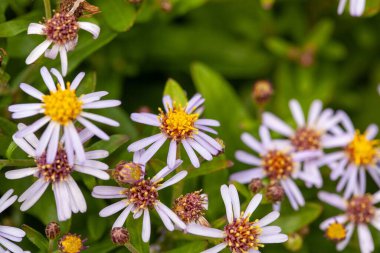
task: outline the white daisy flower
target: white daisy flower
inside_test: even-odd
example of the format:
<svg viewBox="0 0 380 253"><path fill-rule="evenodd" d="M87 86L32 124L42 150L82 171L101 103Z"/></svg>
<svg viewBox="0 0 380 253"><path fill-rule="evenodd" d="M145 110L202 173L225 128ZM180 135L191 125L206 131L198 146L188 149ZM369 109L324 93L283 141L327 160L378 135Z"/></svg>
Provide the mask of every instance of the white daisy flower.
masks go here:
<svg viewBox="0 0 380 253"><path fill-rule="evenodd" d="M102 217L107 217L123 210L122 212L113 224L113 228L118 227L122 227L131 212L133 213L133 218L136 219L143 215L142 238L144 242L149 242L151 232L150 215L150 210L155 209L160 217L165 226L169 231L173 231L174 227L173 223L178 227L182 229L186 228L185 223L169 208L159 200L159 191L180 181L187 175L187 171L182 171L178 173L171 178L162 183L163 179L183 162L180 160L176 160L174 168L165 167L152 178L142 179L135 182L128 188L112 186L97 186L93 189L92 196L96 198L105 199L115 199L120 198L123 199L101 210L99 214Z"/></svg>
<svg viewBox="0 0 380 253"><path fill-rule="evenodd" d="M322 109L322 103L320 100L316 100L311 104L307 119L302 110L301 106L297 100L291 100L289 103L290 110L297 125L295 129L294 129L276 116L271 113L267 112L263 114L263 124L274 131L288 138L288 141L295 151L306 151L310 153L312 159L305 160L300 168L305 171L314 178L314 182L308 183L306 185L310 187L314 185L319 188L323 185L323 179L320 173L320 166L319 161L324 155L324 149L329 148L334 148L341 145L341 137L332 134L331 129L337 126L340 121L339 113L334 115L333 111L330 109Z"/></svg>
<svg viewBox="0 0 380 253"><path fill-rule="evenodd" d="M207 250L203 251L203 253L214 253L219 252L228 247L231 252L241 252L260 253L259 249L268 243L282 243L288 240L288 236L284 234L281 234L281 228L277 226L267 226L277 219L280 214L275 210L259 220L249 221L252 214L259 205L262 199L262 195L260 194L255 195L250 202L245 212L241 212L238 193L234 185L223 185L221 188L221 195L225 205L228 224L221 230L207 227L193 223L187 226L187 230L189 233L202 236L223 239L223 242Z"/></svg>
<svg viewBox="0 0 380 253"><path fill-rule="evenodd" d="M252 179L263 178L268 178L271 183L279 183L284 190L288 198L293 209L298 210L300 207L305 205L305 201L300 190L293 180L298 178L308 183L315 183L316 178L306 172L300 170L300 162L310 159L314 154L307 151L303 151L295 152L288 144L288 142L271 140L271 137L269 131L265 126L261 126L259 131L262 142L261 143L248 133L243 133L241 137L242 141L258 155L258 156L240 150L235 153L235 156L238 161L253 166L253 168L240 172L234 173L230 176L230 180L236 181L243 184L251 183ZM280 208L279 203L276 203L273 208L277 210Z"/></svg>
<svg viewBox="0 0 380 253"><path fill-rule="evenodd" d="M24 92L40 101L39 103L34 103L11 105L8 110L12 113L12 119L27 118L39 114L43 114L43 117L24 129L18 131L15 135L16 138L22 138L37 131L47 124L48 125L42 135L35 154L38 158L47 150L47 163L53 163L58 147L61 131L65 138L66 146L65 144L66 151L69 156L69 162L73 161L72 155L75 154L77 159L81 162L85 160L85 154L84 149L75 126L75 122L77 121L101 139L108 140L109 136L99 128L89 121L90 120L117 127L119 123L109 118L85 111L88 109L98 109L114 107L122 104L117 100L106 100L100 101L100 99L109 93L103 91L90 93L83 95L77 95L76 91L85 74L82 72L78 74L71 84L67 82L66 86L61 74L55 69L51 69L51 73L58 79L58 85L56 86L52 77L46 67L42 67L41 74L51 94L45 95L33 87L24 83L20 84L20 87Z"/></svg>
<svg viewBox="0 0 380 253"><path fill-rule="evenodd" d="M349 0L350 2L349 11L352 17L353 16L357 16L355 17L361 16L364 12L366 4L366 0ZM338 14L341 15L343 13L346 6L348 0L340 0L339 3L338 10Z"/></svg>
<svg viewBox="0 0 380 253"><path fill-rule="evenodd" d="M12 170L5 173L6 179L17 179L32 176L39 178L19 197L18 201L22 202L21 211L25 211L32 207L40 198L49 186L52 185L52 189L54 193L57 211L58 220L63 221L71 218L72 213L86 212L87 206L83 194L71 175L74 171L91 175L103 180L108 180L110 177L106 171L109 165L95 160L104 158L108 156L108 152L104 150L97 150L85 152L85 161L80 163L73 155L69 156L68 152L73 153L73 150L69 148L67 152L64 147L71 138L65 138L65 142L59 144L52 163L47 163L47 155L45 151L42 155L36 155L38 147L41 143L34 134L30 134L22 138L14 138L15 143L30 156L34 158L36 163L35 167ZM93 136L90 132L86 129L79 133L78 141L83 143ZM25 125L19 124L19 129L26 129ZM69 162L69 157L73 157L74 157L73 163Z"/></svg>
<svg viewBox="0 0 380 253"><path fill-rule="evenodd" d="M162 145L169 139L170 143L167 159L167 165L171 168L175 165L177 153L177 148L181 143L187 153L193 166L197 168L201 165L195 151L206 160L212 160L213 155L217 155L223 148L216 140L204 132L215 134L218 133L210 127L216 127L221 125L218 121L210 119L198 119L203 110L202 106L205 100L200 94L196 94L190 99L185 107L175 102L168 95L163 97L163 103L165 111L160 110L160 114L156 115L149 113L134 113L130 116L133 121L148 125L155 126L159 128L161 132L133 143L127 148L132 153L150 146L141 157L141 162L145 163L150 160Z"/></svg>
<svg viewBox="0 0 380 253"><path fill-rule="evenodd" d="M178 216L181 220L187 224L195 223L200 224L206 226L210 226L208 222L204 217L205 213L208 209L208 194L201 194L202 190L198 190L200 191L196 191L182 195L175 200L174 204L172 209Z"/></svg>
<svg viewBox="0 0 380 253"><path fill-rule="evenodd" d="M348 116L342 112L341 114L343 130L340 128L333 129L340 135L340 149L324 156L321 160L321 164L327 164L331 169L330 179L335 180L340 179L337 185L337 191L340 192L344 189L344 197L347 198L354 194L356 188L359 188L361 192L365 192L366 186L366 172L368 172L376 184L380 187L380 168L378 164L380 160L379 140L375 139L378 132L378 127L374 124L369 125L364 133L362 135L359 130L355 130L352 122Z"/></svg>
<svg viewBox="0 0 380 253"><path fill-rule="evenodd" d="M7 226L0 225L0 252L2 252L23 253L24 252L19 246L12 242L21 242L22 238L26 235L24 231L18 228ZM0 199L0 213L1 213L15 202L17 198L17 196L12 196L14 190L10 188Z"/></svg>
<svg viewBox="0 0 380 253"><path fill-rule="evenodd" d="M86 30L92 34L94 39L98 38L100 31L100 27L90 22L86 22L78 21L74 14L75 10L79 5L75 5L68 13L62 13L58 12L50 19L46 20L44 24L31 23L28 28L28 34L34 34L46 36L46 40L36 47L29 55L26 60L26 64L31 64L37 60L41 55L45 53L45 57L55 59L59 52L60 56L63 76L66 76L68 67L67 52L74 50L78 42L78 34L80 29ZM53 45L51 49L47 49L52 45Z"/></svg>
<svg viewBox="0 0 380 253"><path fill-rule="evenodd" d="M373 195L360 193L354 196L349 199L343 198L339 195L326 192L320 192L318 196L320 200L343 211L345 213L327 219L320 224L320 228L324 230L327 238L337 243L337 250L340 251L346 247L352 236L356 227L357 229L361 253L369 253L374 251L374 243L369 229L369 225L372 225L376 230L380 231L380 209L374 206L380 202L380 191Z"/></svg>

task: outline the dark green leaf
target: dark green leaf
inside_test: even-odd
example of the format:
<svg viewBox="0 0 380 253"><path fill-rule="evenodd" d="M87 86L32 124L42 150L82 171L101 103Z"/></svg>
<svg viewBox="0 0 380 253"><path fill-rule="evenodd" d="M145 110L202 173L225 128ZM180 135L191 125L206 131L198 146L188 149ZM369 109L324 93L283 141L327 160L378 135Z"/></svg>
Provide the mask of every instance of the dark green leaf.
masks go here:
<svg viewBox="0 0 380 253"><path fill-rule="evenodd" d="M111 154L115 151L121 146L126 143L129 139L129 137L125 135L114 135L110 137L110 140L106 141L107 140L102 140L97 142L87 149L90 150L105 150L109 152L109 154Z"/></svg>
<svg viewBox="0 0 380 253"><path fill-rule="evenodd" d="M202 242L194 242L186 244L178 248L168 251L164 252L167 253L187 253L200 252L206 249L208 243L204 241L200 241Z"/></svg>
<svg viewBox="0 0 380 253"><path fill-rule="evenodd" d="M38 23L41 14L38 12L32 12L30 13L13 20L3 23L0 24L0 37L11 37L21 33L27 30L29 24L33 22Z"/></svg>
<svg viewBox="0 0 380 253"><path fill-rule="evenodd" d="M164 95L171 95L169 96L173 99L172 100L184 106L187 104L187 100L186 93L182 88L175 80L171 79L169 79L166 83L166 85L164 91Z"/></svg>
<svg viewBox="0 0 380 253"><path fill-rule="evenodd" d="M185 180L205 175L209 175L213 173L218 171L227 169L232 167L233 166L233 162L229 160L226 160L224 156L220 156L220 157L215 158L211 161L202 163L200 167L196 169L192 169L191 171L185 179Z"/></svg>
<svg viewBox="0 0 380 253"><path fill-rule="evenodd" d="M87 220L87 227L91 238L96 241L100 239L105 232L107 228L107 223L105 219L101 219L98 215L90 215Z"/></svg>
<svg viewBox="0 0 380 253"><path fill-rule="evenodd" d="M76 91L77 94L79 95L91 93L95 91L96 87L97 78L96 77L96 72L88 72L90 73L86 73L86 75L84 79L79 86Z"/></svg>
<svg viewBox="0 0 380 253"><path fill-rule="evenodd" d="M124 32L131 28L135 21L136 17L136 11L133 5L125 0L116 0L108 1L100 0L95 3L101 8L103 17L109 26L114 30L118 32Z"/></svg>
<svg viewBox="0 0 380 253"><path fill-rule="evenodd" d="M28 239L41 250L43 250L47 252L48 248L48 241L46 237L39 232L25 224L20 227L25 231L25 232Z"/></svg>

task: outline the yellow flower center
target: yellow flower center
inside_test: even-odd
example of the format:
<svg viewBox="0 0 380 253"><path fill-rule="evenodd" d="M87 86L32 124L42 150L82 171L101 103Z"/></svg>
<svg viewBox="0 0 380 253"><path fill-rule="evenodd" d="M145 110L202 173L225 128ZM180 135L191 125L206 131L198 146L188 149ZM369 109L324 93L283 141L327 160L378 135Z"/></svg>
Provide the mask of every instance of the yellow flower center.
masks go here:
<svg viewBox="0 0 380 253"><path fill-rule="evenodd" d="M79 114L80 114L82 110L82 106L83 102L77 97L74 90L70 90L70 85L68 82L67 89L63 90L60 87L60 85L57 85L58 90L48 95L43 96L43 101L44 105L43 106L45 115L50 117L54 121L62 125L66 125L70 122L76 119Z"/></svg>
<svg viewBox="0 0 380 253"><path fill-rule="evenodd" d="M325 234L328 239L333 241L335 242L339 242L345 239L347 234L347 230L346 229L341 223L335 222L329 225L329 226L326 230L326 234Z"/></svg>
<svg viewBox="0 0 380 253"><path fill-rule="evenodd" d="M358 130L355 134L354 139L348 144L346 148L346 152L349 158L349 160L357 165L371 165L375 164L375 158L378 157L378 150L377 150L379 142L378 140L368 140L365 135L366 134L361 134Z"/></svg>
<svg viewBox="0 0 380 253"><path fill-rule="evenodd" d="M185 112L185 107L178 105L174 102L173 104L173 108L166 113L160 109L160 113L159 118L161 122L161 126L160 127L162 132L166 134L168 138L173 139L177 141L188 138L188 137L192 137L193 133L198 130L194 125L199 118L199 114L195 113L192 114Z"/></svg>
<svg viewBox="0 0 380 253"><path fill-rule="evenodd" d="M83 243L80 237L76 235L72 234L68 234L61 239L60 244L60 250L64 253L80 253L83 248Z"/></svg>
<svg viewBox="0 0 380 253"><path fill-rule="evenodd" d="M263 156L262 157L262 165L265 172L267 176L271 181L275 181L283 179L290 177L294 170L294 164L293 159L289 154L282 151L276 150L269 150L268 153Z"/></svg>

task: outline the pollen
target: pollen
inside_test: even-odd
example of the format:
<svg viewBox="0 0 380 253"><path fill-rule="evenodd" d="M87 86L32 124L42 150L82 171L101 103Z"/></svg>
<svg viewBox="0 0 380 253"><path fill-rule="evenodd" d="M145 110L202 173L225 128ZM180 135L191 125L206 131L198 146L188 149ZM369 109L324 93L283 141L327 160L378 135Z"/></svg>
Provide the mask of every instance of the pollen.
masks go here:
<svg viewBox="0 0 380 253"><path fill-rule="evenodd" d="M65 151L60 145L57 151L56 156L53 163L52 164L48 164L46 160L46 152L43 153L40 157L36 159L36 163L38 168L38 177L42 177L48 182L53 182L62 181L66 179L73 171L73 169L69 164L66 152Z"/></svg>
<svg viewBox="0 0 380 253"><path fill-rule="evenodd" d="M159 117L161 124L160 129L167 137L176 141L179 141L193 136L194 133L196 133L197 129L195 126L195 122L199 119L199 114L195 113L188 113L185 111L185 107L180 106L182 105L173 103L173 108L169 109L166 113L160 109L160 113Z"/></svg>
<svg viewBox="0 0 380 253"><path fill-rule="evenodd" d="M54 121L62 125L66 125L76 119L82 111L82 106L83 102L76 96L75 91L70 89L70 85L68 82L68 88L64 90L61 89L60 85L57 85L58 90L48 95L43 96L43 102L44 114L50 117Z"/></svg>
<svg viewBox="0 0 380 253"><path fill-rule="evenodd" d="M347 209L346 213L349 220L349 221L353 222L357 224L365 223L366 224L370 223L373 218L374 218L375 212L375 208L372 201L372 196L370 195L365 195L363 196L356 196L352 198L351 199L348 203Z"/></svg>
<svg viewBox="0 0 380 253"><path fill-rule="evenodd" d="M140 180L136 182L129 188L125 189L123 193L127 196L129 203L133 203L135 207L135 211L140 211L138 210L149 208L153 208L156 204L158 200L158 191L157 189L159 185L158 182L154 182L149 179L143 179L145 180Z"/></svg>
<svg viewBox="0 0 380 253"><path fill-rule="evenodd" d="M50 19L45 22L45 26L44 31L48 39L59 45L63 45L69 42L73 42L77 39L79 28L79 26L74 15L67 14L58 12Z"/></svg>
<svg viewBox="0 0 380 253"><path fill-rule="evenodd" d="M334 222L330 224L326 230L325 235L328 239L335 242L339 242L345 239L347 235L347 231L343 224L336 222Z"/></svg>
<svg viewBox="0 0 380 253"><path fill-rule="evenodd" d="M197 223L209 225L207 221L204 217L206 209L207 201L207 197L199 191L194 191L196 192L189 193L176 199L174 205L173 209L179 218L187 224L193 222L197 222Z"/></svg>
<svg viewBox="0 0 380 253"><path fill-rule="evenodd" d="M278 181L278 180L287 178L291 175L294 170L294 163L292 157L288 154L282 151L276 150L272 150L262 157L263 168L268 178L272 181Z"/></svg>
<svg viewBox="0 0 380 253"><path fill-rule="evenodd" d="M376 159L379 155L378 151L377 149L379 145L379 141L377 140L368 140L365 134L360 134L360 132L356 131L355 135L352 141L347 146L345 150L347 155L348 155L350 161L357 165L371 165L375 164L376 160Z"/></svg>
<svg viewBox="0 0 380 253"><path fill-rule="evenodd" d="M65 253L79 253L83 250L87 247L83 245L84 241L81 239L80 235L72 234L69 233L62 237L59 241L59 246L60 252Z"/></svg>
<svg viewBox="0 0 380 253"><path fill-rule="evenodd" d="M319 132L311 128L303 127L298 129L297 129L294 135L291 139L291 143L294 148L298 151L311 150L316 150L320 149L321 143L321 136Z"/></svg>
<svg viewBox="0 0 380 253"><path fill-rule="evenodd" d="M230 248L231 252L238 253L246 253L251 249L255 250L259 250L259 247L264 247L259 241L259 237L262 233L262 229L254 222L250 222L248 218L241 218L236 219L231 223L225 226L224 231L226 235L224 240L228 247Z"/></svg>

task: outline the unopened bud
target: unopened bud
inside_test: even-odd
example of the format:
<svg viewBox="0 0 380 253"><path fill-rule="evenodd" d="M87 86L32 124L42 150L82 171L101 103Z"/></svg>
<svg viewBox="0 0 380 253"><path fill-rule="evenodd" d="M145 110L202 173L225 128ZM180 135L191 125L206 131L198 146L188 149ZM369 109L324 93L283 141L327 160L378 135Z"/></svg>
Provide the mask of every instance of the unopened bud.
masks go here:
<svg viewBox="0 0 380 253"><path fill-rule="evenodd" d="M123 184L132 184L141 179L141 178L144 174L144 172L141 165L136 163L130 162L120 161L122 162L118 163L112 173L113 177L118 183Z"/></svg>
<svg viewBox="0 0 380 253"><path fill-rule="evenodd" d="M282 186L280 184L276 183L273 183L269 185L266 190L266 196L269 201L274 202L278 202L283 200L284 196L284 190Z"/></svg>
<svg viewBox="0 0 380 253"><path fill-rule="evenodd" d="M111 238L112 242L116 245L124 245L129 242L129 233L127 229L123 227L114 227L111 231Z"/></svg>
<svg viewBox="0 0 380 253"><path fill-rule="evenodd" d="M152 109L148 106L142 106L138 108L137 111L139 113L152 113Z"/></svg>
<svg viewBox="0 0 380 253"><path fill-rule="evenodd" d="M254 101L259 105L263 105L267 103L271 98L273 94L273 90L272 86L270 82L266 80L258 80L253 86L252 96Z"/></svg>
<svg viewBox="0 0 380 253"><path fill-rule="evenodd" d="M59 224L55 222L51 222L46 226L45 231L46 237L49 239L54 240L60 233L61 232Z"/></svg>
<svg viewBox="0 0 380 253"><path fill-rule="evenodd" d="M161 1L160 5L162 10L166 12L170 12L171 11L173 7L171 2L168 0L161 0Z"/></svg>
<svg viewBox="0 0 380 253"><path fill-rule="evenodd" d="M303 238L297 233L291 235L289 235L288 240L285 244L284 244L286 248L290 251L294 252L298 251L302 248L303 244Z"/></svg>
<svg viewBox="0 0 380 253"><path fill-rule="evenodd" d="M255 178L253 179L252 179L249 185L250 186L248 186L252 193L253 192L255 194L259 192L263 189L264 186L262 180L259 178Z"/></svg>
<svg viewBox="0 0 380 253"><path fill-rule="evenodd" d="M205 218L204 219L205 212L208 208L208 198L206 194L201 194L201 191L194 191L196 192L189 193L176 199L174 205L173 210L181 220L187 224L194 222L205 226L209 226L209 224Z"/></svg>

